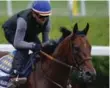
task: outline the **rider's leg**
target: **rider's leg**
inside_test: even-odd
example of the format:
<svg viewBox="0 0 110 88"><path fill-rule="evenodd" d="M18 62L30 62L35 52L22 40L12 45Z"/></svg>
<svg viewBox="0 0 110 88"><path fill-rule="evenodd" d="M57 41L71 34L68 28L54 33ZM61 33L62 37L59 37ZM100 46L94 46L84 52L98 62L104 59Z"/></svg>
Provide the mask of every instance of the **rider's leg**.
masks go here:
<svg viewBox="0 0 110 88"><path fill-rule="evenodd" d="M25 62L28 62L25 60L29 60L28 59L26 56L29 54L25 55L23 51L17 50L14 57L13 61L12 66L13 71L16 76L20 75L22 71L22 69L25 64ZM27 52L26 51L26 53L27 53Z"/></svg>
<svg viewBox="0 0 110 88"><path fill-rule="evenodd" d="M27 80L27 78L22 76L21 78L21 75L22 69L25 64L24 62L27 62L24 60L28 59L27 60L29 59L25 58L25 55L23 55L22 51L17 50L15 53L12 65L11 77L10 82L8 86L8 88L13 88L13 87L17 85L15 84L24 84Z"/></svg>

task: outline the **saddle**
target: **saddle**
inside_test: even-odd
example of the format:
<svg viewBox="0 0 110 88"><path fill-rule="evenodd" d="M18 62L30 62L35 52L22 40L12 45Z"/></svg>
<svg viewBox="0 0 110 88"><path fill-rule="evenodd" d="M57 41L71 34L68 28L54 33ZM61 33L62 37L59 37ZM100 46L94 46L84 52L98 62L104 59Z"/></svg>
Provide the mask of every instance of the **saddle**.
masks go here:
<svg viewBox="0 0 110 88"><path fill-rule="evenodd" d="M14 60L15 50L14 52L4 56L0 59L0 87L3 86L3 87L7 87L8 84L9 87L7 88L15 88L16 83L18 86L18 84L22 84L26 82L27 80L27 78L34 68L33 68L35 63L36 63L38 59L39 61L40 57L37 53L37 55L33 54L31 54L29 59L25 66L24 67L22 72L20 72L19 76L20 74L19 78L18 75L15 79L12 75L12 70L13 72L12 66L13 58ZM15 85L12 85L13 82Z"/></svg>

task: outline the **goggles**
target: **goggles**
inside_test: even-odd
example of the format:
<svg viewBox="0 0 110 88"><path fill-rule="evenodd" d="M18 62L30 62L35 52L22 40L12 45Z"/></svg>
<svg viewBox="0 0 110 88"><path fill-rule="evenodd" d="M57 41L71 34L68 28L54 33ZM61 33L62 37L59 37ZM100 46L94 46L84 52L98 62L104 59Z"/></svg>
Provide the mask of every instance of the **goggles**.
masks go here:
<svg viewBox="0 0 110 88"><path fill-rule="evenodd" d="M48 16L43 16L35 12L33 13L40 19L44 19L50 17Z"/></svg>

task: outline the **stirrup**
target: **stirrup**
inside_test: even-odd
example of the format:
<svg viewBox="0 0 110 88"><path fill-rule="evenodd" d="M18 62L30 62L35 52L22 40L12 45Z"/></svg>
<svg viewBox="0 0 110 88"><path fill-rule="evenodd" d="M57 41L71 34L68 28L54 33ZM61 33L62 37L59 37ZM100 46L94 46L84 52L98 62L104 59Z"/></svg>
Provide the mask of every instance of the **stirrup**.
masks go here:
<svg viewBox="0 0 110 88"><path fill-rule="evenodd" d="M28 78L24 77L19 78L19 74L16 78L11 78L9 84L8 83L8 88L16 88L16 86L20 86L18 85L22 84L26 83L27 79Z"/></svg>
<svg viewBox="0 0 110 88"><path fill-rule="evenodd" d="M69 84L68 83L67 88L72 88L72 86L73 85Z"/></svg>
<svg viewBox="0 0 110 88"><path fill-rule="evenodd" d="M12 78L10 81L13 83L15 83L24 84L27 80L27 78L25 77L19 77L19 74L16 78Z"/></svg>
<svg viewBox="0 0 110 88"><path fill-rule="evenodd" d="M25 77L19 77L19 73L16 77L11 78L10 82L11 80L11 82L20 83L21 84L26 82L27 80L27 78ZM14 73L17 73L16 69L15 71L14 69Z"/></svg>

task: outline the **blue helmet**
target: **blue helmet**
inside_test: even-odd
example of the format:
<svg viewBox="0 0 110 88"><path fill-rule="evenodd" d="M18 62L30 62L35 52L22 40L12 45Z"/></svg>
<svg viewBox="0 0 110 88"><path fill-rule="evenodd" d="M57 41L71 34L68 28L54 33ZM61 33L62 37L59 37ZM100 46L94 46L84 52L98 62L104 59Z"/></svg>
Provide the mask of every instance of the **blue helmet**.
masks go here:
<svg viewBox="0 0 110 88"><path fill-rule="evenodd" d="M37 0L39 1L34 1L33 5L32 6L32 10L37 13L38 13L42 16L47 16L51 15L51 6L49 1L48 1L43 0L45 1L41 1Z"/></svg>

